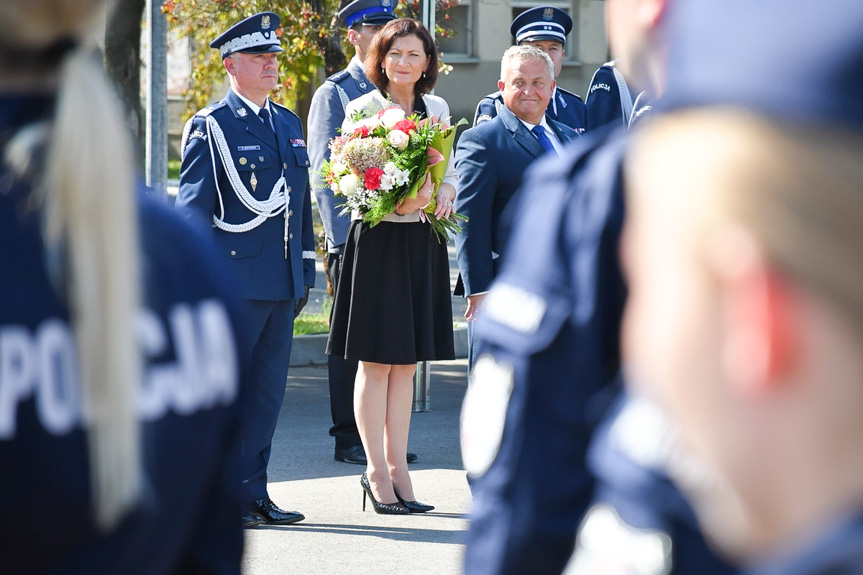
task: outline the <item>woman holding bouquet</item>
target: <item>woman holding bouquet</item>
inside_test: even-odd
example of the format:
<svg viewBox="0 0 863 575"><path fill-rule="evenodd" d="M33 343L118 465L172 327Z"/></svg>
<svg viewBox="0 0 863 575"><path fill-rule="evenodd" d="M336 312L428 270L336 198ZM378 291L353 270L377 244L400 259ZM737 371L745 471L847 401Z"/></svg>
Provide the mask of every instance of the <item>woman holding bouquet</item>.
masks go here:
<svg viewBox="0 0 863 575"><path fill-rule="evenodd" d="M361 480L365 498L368 494L377 513L396 514L428 511L434 507L416 502L406 460L413 391L412 381L418 361L454 359L448 256L446 246L433 233L427 218L447 219L452 213L458 177L451 163L435 195L430 175L426 176L413 199L405 197L388 216L374 226L362 220L362 213L355 210L342 261L342 278L335 296L327 353L359 361L354 398L355 416L369 464ZM429 94L438 76L438 56L433 39L423 24L411 19L398 19L390 22L376 34L365 62L366 73L378 89L349 103L342 133L352 133L362 120L394 106L428 121L449 118L449 107L443 99ZM420 213L434 200L436 204L433 214Z"/></svg>

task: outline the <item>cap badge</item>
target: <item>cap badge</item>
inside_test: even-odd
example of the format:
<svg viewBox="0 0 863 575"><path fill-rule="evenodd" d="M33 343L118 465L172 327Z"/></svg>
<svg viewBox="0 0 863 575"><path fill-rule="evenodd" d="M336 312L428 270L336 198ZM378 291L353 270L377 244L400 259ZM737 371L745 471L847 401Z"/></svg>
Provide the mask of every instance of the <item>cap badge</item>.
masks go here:
<svg viewBox="0 0 863 575"><path fill-rule="evenodd" d="M262 17L261 24L261 28L265 30L270 28L270 16L268 15L263 15Z"/></svg>
<svg viewBox="0 0 863 575"><path fill-rule="evenodd" d="M390 7L391 5L391 0L381 0L380 5L383 7Z"/></svg>
<svg viewBox="0 0 863 575"><path fill-rule="evenodd" d="M546 20L552 20L554 15L554 13L553 8L549 7L546 7L543 13L543 19Z"/></svg>

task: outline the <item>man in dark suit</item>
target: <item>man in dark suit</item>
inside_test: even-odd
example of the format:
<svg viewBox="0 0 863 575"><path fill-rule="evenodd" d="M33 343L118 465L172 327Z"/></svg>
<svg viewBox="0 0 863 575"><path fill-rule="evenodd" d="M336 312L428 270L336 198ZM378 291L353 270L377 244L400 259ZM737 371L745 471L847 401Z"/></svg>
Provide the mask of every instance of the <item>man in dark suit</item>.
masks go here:
<svg viewBox="0 0 863 575"><path fill-rule="evenodd" d="M501 65L501 79L498 84L505 105L493 120L468 130L460 137L455 158L460 184L455 209L469 218L456 238L456 244L460 273L468 303L465 316L470 323L476 318L483 298L496 274L507 238L500 225L501 215L520 185L523 172L533 160L547 153L558 154L564 144L579 136L574 130L547 117L546 108L555 88L553 62L546 53L532 46L514 46L505 52ZM474 364L471 327L469 323L469 368Z"/></svg>
<svg viewBox="0 0 863 575"><path fill-rule="evenodd" d="M330 157L328 145L331 139L339 135L338 131L345 117L345 108L350 101L376 88L366 75L363 62L368 48L377 31L388 22L395 19L394 11L398 0L353 0L339 12L339 18L348 28L348 40L355 49L355 54L346 69L330 76L316 91L312 99L308 119L308 149L311 162L310 179L326 234L327 261L330 280L334 293L338 285L341 257L350 224L350 214L342 214L343 205L334 199L334 194L321 175L322 163ZM357 428L353 407L354 384L358 362L330 354L328 358L328 374L331 410L333 425L328 432L335 438L334 460L342 462L366 465L366 459ZM408 452L408 462L416 461L416 455Z"/></svg>
<svg viewBox="0 0 863 575"><path fill-rule="evenodd" d="M269 93L278 85L278 53L283 51L276 33L280 20L276 14L267 12L251 16L230 28L209 45L221 52L231 87L223 100L197 113L187 124L183 136L184 147L177 206L202 216L212 226L217 251L224 257L238 283L249 330L245 342L251 354L250 398L241 427L243 484L247 505L246 526L262 523L287 524L302 520L304 515L279 509L268 496L266 482L272 437L282 404L290 358L294 319L307 301L310 287L314 285L315 258L308 173L309 162L299 116L269 100Z"/></svg>
<svg viewBox="0 0 863 575"><path fill-rule="evenodd" d="M548 54L554 65L554 78L560 77L564 58L566 37L571 32L573 25L572 18L561 9L550 6L539 6L524 11L512 21L510 30L518 45L527 45L536 47ZM556 87L552 92L546 112L550 119L566 125L580 133L585 132L586 120L586 105L577 94ZM474 119L474 126L489 121L496 116L504 106L502 95L500 90L483 98L477 106Z"/></svg>

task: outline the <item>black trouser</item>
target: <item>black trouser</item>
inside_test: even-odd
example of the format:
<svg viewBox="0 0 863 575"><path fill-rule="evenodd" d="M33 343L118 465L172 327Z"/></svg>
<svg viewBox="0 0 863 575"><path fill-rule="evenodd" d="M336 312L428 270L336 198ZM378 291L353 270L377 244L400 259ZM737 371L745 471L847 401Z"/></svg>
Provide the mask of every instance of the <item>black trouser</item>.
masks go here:
<svg viewBox="0 0 863 575"><path fill-rule="evenodd" d="M357 428L353 406L354 383L359 363L355 360L348 360L338 356L328 355L328 368L330 401L333 424L328 433L335 438L335 449L342 449L362 444ZM341 265L341 253L328 253L328 271L334 294L337 289Z"/></svg>

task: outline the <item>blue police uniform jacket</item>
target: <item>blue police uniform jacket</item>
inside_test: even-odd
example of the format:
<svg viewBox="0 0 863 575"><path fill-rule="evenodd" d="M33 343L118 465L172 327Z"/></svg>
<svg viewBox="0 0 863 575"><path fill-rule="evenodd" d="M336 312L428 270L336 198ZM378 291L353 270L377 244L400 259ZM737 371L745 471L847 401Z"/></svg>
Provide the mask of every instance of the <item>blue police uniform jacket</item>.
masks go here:
<svg viewBox="0 0 863 575"><path fill-rule="evenodd" d="M549 119L565 125L579 133L585 132L586 122L586 111L585 104L578 95L556 86L555 92L546 110L546 115ZM479 102L476 109L473 124L475 126L493 119L505 105L500 91L488 95Z"/></svg>
<svg viewBox="0 0 863 575"><path fill-rule="evenodd" d="M508 214L515 219L501 270L483 304L475 327L478 339L477 360L465 404L475 392L478 405L501 405L500 413L488 413L486 420L506 420L495 427L499 437L471 443L488 446L475 466L469 465L474 497L466 543L465 572L475 574L561 573L573 550L577 527L591 500L595 481L584 464L589 440L599 417L592 404L598 392L610 386L619 361L618 330L626 290L617 264L617 240L623 219L621 180L622 141L606 142L602 130L569 145L565 157L542 159L527 170L522 189ZM509 396L487 401L481 394L499 394L501 390L510 390ZM470 427L471 413L465 411L466 426ZM577 169L581 176L573 181L570 177Z"/></svg>
<svg viewBox="0 0 863 575"><path fill-rule="evenodd" d="M631 93L623 76L615 67L613 62L609 62L597 69L591 81L586 97L586 127L588 131L597 129L607 124L612 124L617 127L621 126L628 127L633 107L634 97Z"/></svg>
<svg viewBox="0 0 863 575"><path fill-rule="evenodd" d="M304 286L314 286L315 266L315 249L308 173L309 159L299 117L285 107L270 102L275 133L230 89L223 100L199 112L189 120L184 131L184 150L176 206L200 215L210 224L215 216L230 225L241 225L253 220L255 214L242 202L234 187L239 183L246 188L254 201L263 202L269 198L278 180L284 175L289 199L286 208L253 229L237 233L212 227L218 253L225 259L237 280L241 298L259 300L283 300L298 299L304 295ZM221 158L218 142L209 123L213 119L224 134L226 162L238 176L239 182L233 182Z"/></svg>
<svg viewBox="0 0 863 575"><path fill-rule="evenodd" d="M656 566L652 573L727 575L738 572L710 550L701 532L692 508L670 477L670 470L676 467L689 476L688 482L700 480L691 471L690 456L681 449L675 432L660 409L650 402L623 392L619 396L595 432L588 453L588 467L597 479L594 501L579 530L579 539L573 560L580 565L582 573L603 572L599 566L620 573L637 572L646 565ZM607 540L618 541L641 541L628 553L620 553L616 546L607 544Z"/></svg>
<svg viewBox="0 0 863 575"><path fill-rule="evenodd" d="M345 244L350 224L350 213L342 214L343 203L337 200L321 174L321 168L324 161L330 158L329 141L339 135L339 130L345 118L345 111L347 103L376 88L368 79L358 58L354 57L345 69L329 77L316 91L312 99L307 122L308 130L308 151L311 165L310 179L326 234L326 247L328 251L336 251Z"/></svg>
<svg viewBox="0 0 863 575"><path fill-rule="evenodd" d="M470 218L462 224L462 232L455 237L459 267L466 294L470 295L487 291L496 273L507 238L506 231L500 224L502 213L520 186L523 174L528 165L547 153L537 139L514 113L504 106L493 120L467 130L460 136L455 155L455 164L459 177L459 191L454 209ZM551 119L548 123L560 141L565 144L579 136L575 131Z"/></svg>
<svg viewBox="0 0 863 575"><path fill-rule="evenodd" d="M237 351L235 347L236 306L221 287L231 282L222 269L214 267L210 238L189 226L174 210L141 196L138 203L144 306L140 318L141 347L144 360L144 377L138 397L145 490L141 501L110 534L99 531L93 520L87 436L83 428L75 344L67 301L49 273L39 214L31 209L29 182L12 176L6 163L0 164L0 277L0 566L2 573L100 573L148 574L190 571L239 575L242 550L241 508L237 423L240 394ZM53 100L29 96L0 99L0 153L12 129L45 118Z"/></svg>

